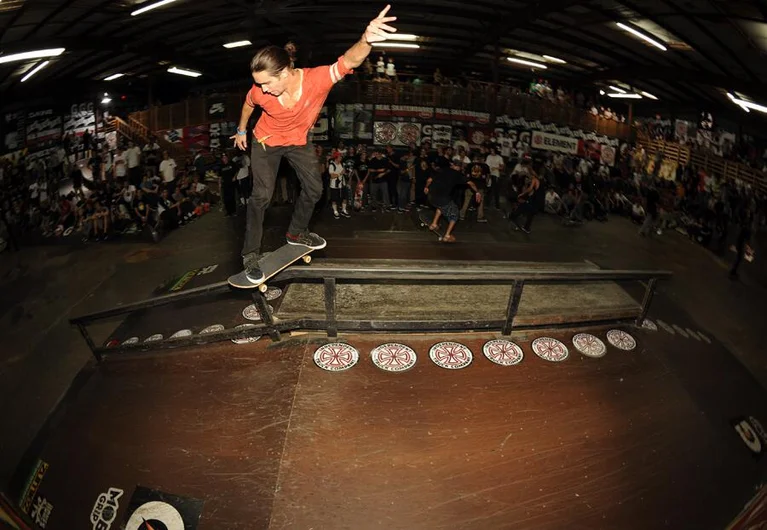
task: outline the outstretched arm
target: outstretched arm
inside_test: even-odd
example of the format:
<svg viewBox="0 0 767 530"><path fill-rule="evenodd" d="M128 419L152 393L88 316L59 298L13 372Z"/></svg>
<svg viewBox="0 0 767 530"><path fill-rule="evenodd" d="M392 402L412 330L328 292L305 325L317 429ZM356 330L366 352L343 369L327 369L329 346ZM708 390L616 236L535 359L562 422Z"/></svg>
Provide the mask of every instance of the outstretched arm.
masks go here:
<svg viewBox="0 0 767 530"><path fill-rule="evenodd" d="M372 49L371 43L386 41L390 36L390 34L396 32L396 28L388 25L387 23L395 21L397 17L385 17L391 6L387 5L379 14L375 19L370 22L362 38L349 49L343 56L346 68L353 69L359 67L369 55Z"/></svg>

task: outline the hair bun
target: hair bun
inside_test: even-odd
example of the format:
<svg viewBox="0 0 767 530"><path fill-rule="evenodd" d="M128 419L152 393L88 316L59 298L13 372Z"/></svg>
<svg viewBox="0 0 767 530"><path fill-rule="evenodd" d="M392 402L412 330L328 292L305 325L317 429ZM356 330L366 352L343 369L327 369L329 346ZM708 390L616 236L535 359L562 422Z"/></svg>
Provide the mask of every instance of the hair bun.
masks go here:
<svg viewBox="0 0 767 530"><path fill-rule="evenodd" d="M290 57L291 61L295 61L297 50L297 46L292 41L287 43L284 47L285 51L287 52Z"/></svg>

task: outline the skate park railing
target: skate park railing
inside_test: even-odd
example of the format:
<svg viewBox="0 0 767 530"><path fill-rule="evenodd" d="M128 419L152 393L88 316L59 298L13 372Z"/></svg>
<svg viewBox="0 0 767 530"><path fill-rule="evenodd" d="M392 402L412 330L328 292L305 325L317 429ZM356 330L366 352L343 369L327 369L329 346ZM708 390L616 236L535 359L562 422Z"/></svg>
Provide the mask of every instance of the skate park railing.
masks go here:
<svg viewBox="0 0 767 530"><path fill-rule="evenodd" d="M274 277L270 283L322 283L324 299L324 318L311 318L275 319L270 311L264 295L257 289L252 290L252 298L262 317L262 322L246 329L227 329L218 333L198 334L186 337L112 347L99 347L93 341L87 327L93 323L192 299L225 293L233 290L227 282L220 282L178 293L161 296L74 318L69 322L77 327L97 360L101 360L103 355L185 347L233 339L241 339L269 335L273 341L280 341L282 331L325 331L329 337L337 337L339 332L424 332L499 331L506 337L513 331L623 324L641 324L646 316L653 298L658 280L670 279L672 272L659 270L522 270L510 267L504 271L503 262L454 262L446 268L440 261L438 267L426 265L409 266L404 263L396 265L360 266L343 268L320 265L289 267ZM508 301L503 319L430 320L339 319L337 311L337 285L341 282L383 284L430 284L495 285L509 289ZM646 282L643 298L636 315L594 319L589 317L564 323L550 322L514 325L525 285L598 283L622 281ZM482 266L491 263L495 266L489 269Z"/></svg>

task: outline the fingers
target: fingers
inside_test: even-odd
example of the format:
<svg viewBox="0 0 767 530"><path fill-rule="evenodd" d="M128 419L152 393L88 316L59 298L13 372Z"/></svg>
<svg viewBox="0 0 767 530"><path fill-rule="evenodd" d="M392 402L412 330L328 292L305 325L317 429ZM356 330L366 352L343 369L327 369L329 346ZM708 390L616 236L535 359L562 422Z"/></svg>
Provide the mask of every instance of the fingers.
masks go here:
<svg viewBox="0 0 767 530"><path fill-rule="evenodd" d="M391 26L384 24L379 24L376 29L386 31L393 33L397 31L397 29Z"/></svg>
<svg viewBox="0 0 767 530"><path fill-rule="evenodd" d="M381 18L385 16L387 14L391 7L388 3L385 8L380 12L377 18Z"/></svg>

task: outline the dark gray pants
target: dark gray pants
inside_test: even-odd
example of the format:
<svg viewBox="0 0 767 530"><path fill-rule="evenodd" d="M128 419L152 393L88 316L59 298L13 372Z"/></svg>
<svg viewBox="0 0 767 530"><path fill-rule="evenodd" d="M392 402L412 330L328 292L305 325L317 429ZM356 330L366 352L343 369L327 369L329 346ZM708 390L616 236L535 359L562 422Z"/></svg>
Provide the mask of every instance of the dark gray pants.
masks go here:
<svg viewBox="0 0 767 530"><path fill-rule="evenodd" d="M254 141L251 151L251 164L253 183L252 192L247 204L247 220L245 240L242 256L260 253L263 231L264 216L275 189L277 174L281 159L285 157L294 169L301 186L301 191L296 202L288 233L297 234L307 230L314 208L322 193L322 182L318 163L312 143L303 146L269 147Z"/></svg>

